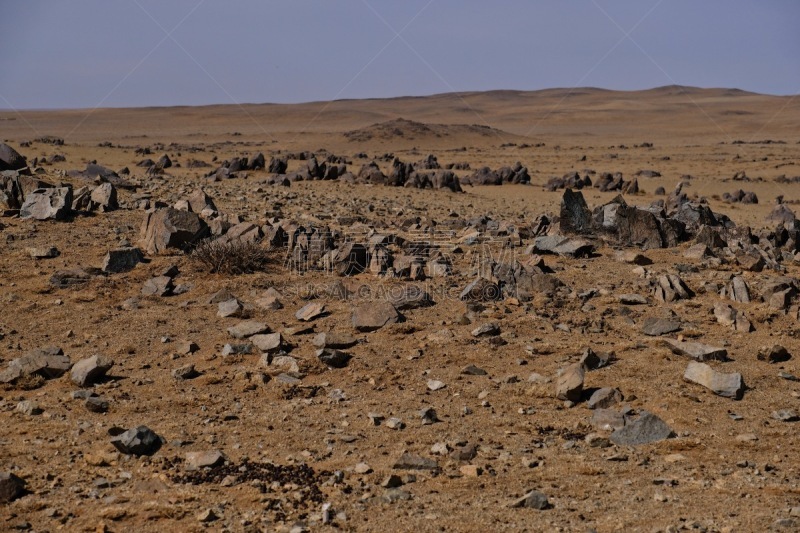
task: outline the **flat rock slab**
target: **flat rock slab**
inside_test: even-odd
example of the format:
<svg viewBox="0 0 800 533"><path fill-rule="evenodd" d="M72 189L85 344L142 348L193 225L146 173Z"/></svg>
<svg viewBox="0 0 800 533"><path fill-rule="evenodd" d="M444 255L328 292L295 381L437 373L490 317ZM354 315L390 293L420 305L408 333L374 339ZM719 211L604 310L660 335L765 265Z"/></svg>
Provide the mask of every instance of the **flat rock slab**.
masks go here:
<svg viewBox="0 0 800 533"><path fill-rule="evenodd" d="M228 333L233 337L237 339L242 339L268 332L269 330L268 326L263 323L255 321L243 321L231 327L227 328Z"/></svg>
<svg viewBox="0 0 800 533"><path fill-rule="evenodd" d="M590 241L580 238L573 238L555 235L536 237L533 244L533 251L537 253L547 253L570 257L586 257L591 255L596 249L595 245Z"/></svg>
<svg viewBox="0 0 800 533"><path fill-rule="evenodd" d="M673 431L664 421L657 416L646 411L642 411L640 416L634 421L628 423L623 427L613 432L610 437L611 442L617 445L624 446L636 446L664 440L673 436Z"/></svg>
<svg viewBox="0 0 800 533"><path fill-rule="evenodd" d="M352 315L352 323L354 328L359 331L366 332L377 330L389 324L395 323L399 321L401 317L394 306L391 303L384 301L374 302L361 305L355 308Z"/></svg>
<svg viewBox="0 0 800 533"><path fill-rule="evenodd" d="M666 339L664 341L674 354L685 356L700 362L712 360L723 361L728 360L727 354L727 350L723 348L715 347L696 342L688 341L681 341Z"/></svg>
<svg viewBox="0 0 800 533"><path fill-rule="evenodd" d="M679 331L682 329L680 322L674 320L663 318L649 318L644 321L642 328L642 333L649 336L659 336Z"/></svg>
<svg viewBox="0 0 800 533"><path fill-rule="evenodd" d="M704 386L719 396L740 400L744 392L744 383L741 374L737 373L724 373L716 371L707 364L693 361L688 364L684 377L685 380Z"/></svg>
<svg viewBox="0 0 800 533"><path fill-rule="evenodd" d="M22 377L36 374L48 379L58 378L65 373L71 368L72 364L68 356L63 355L60 349L50 349L47 348L34 350L24 356L12 360L4 371L0 372L0 383L10 383Z"/></svg>
<svg viewBox="0 0 800 533"><path fill-rule="evenodd" d="M312 302L304 306L295 313L295 317L299 320L304 321L310 321L321 316L325 313L325 307L323 303Z"/></svg>
<svg viewBox="0 0 800 533"><path fill-rule="evenodd" d="M644 305L648 303L647 298L641 295L637 294L622 294L617 296L618 301L623 304L628 305Z"/></svg>
<svg viewBox="0 0 800 533"><path fill-rule="evenodd" d="M280 333L272 333L268 334L256 334L249 338L249 341L253 343L257 348L263 352L272 352L280 350L283 344L283 340Z"/></svg>
<svg viewBox="0 0 800 533"><path fill-rule="evenodd" d="M204 468L211 468L223 464L227 458L220 450L213 450L211 451L203 451L187 452L185 456L185 464L187 470L198 470Z"/></svg>
<svg viewBox="0 0 800 533"><path fill-rule="evenodd" d="M539 510L549 509L551 505L546 495L540 491L534 490L529 492L520 498L512 502L508 507L515 508L529 508Z"/></svg>
<svg viewBox="0 0 800 533"><path fill-rule="evenodd" d="M101 270L106 273L120 273L127 272L134 269L136 265L144 261L144 257L140 249L135 247L127 247L109 251L104 258Z"/></svg>
<svg viewBox="0 0 800 533"><path fill-rule="evenodd" d="M358 342L356 338L346 333L332 332L322 332L315 336L311 341L314 346L318 348L334 348L339 349L352 347Z"/></svg>
<svg viewBox="0 0 800 533"><path fill-rule="evenodd" d="M435 460L408 453L404 453L394 464L393 469L418 470L425 470L434 471L439 470L439 465Z"/></svg>

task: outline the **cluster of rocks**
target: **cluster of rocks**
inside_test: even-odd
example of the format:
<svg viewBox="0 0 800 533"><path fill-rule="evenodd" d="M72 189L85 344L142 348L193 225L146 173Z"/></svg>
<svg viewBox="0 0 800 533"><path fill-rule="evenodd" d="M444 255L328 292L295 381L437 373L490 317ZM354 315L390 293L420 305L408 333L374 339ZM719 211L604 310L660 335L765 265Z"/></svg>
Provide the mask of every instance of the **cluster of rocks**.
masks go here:
<svg viewBox="0 0 800 533"><path fill-rule="evenodd" d="M594 171L587 171L582 178L577 171L572 171L560 177L552 177L544 185L545 190L554 191L561 189L574 189L579 190L584 188L593 186L603 192L609 192L618 191L624 194L635 194L639 192L638 180L635 178L630 181L624 180L622 173L602 173L595 183L593 184L590 174L594 174Z"/></svg>
<svg viewBox="0 0 800 533"><path fill-rule="evenodd" d="M756 204L758 204L758 199L757 195L753 192L746 192L740 189L732 193L723 193L722 197L722 201L729 203Z"/></svg>
<svg viewBox="0 0 800 533"><path fill-rule="evenodd" d="M530 184L530 177L527 167L525 167L518 161L513 167L502 167L493 171L490 167L482 167L474 171L472 174L461 179L462 184L475 185L490 185L517 184Z"/></svg>

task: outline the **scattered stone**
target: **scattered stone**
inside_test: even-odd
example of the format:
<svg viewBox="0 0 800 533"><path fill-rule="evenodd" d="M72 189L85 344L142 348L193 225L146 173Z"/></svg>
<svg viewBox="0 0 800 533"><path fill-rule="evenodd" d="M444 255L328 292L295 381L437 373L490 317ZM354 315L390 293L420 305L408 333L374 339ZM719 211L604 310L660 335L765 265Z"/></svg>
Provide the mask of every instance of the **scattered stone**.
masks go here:
<svg viewBox="0 0 800 533"><path fill-rule="evenodd" d="M202 523L209 523L218 520L219 517L212 508L208 508L196 515L197 520Z"/></svg>
<svg viewBox="0 0 800 533"><path fill-rule="evenodd" d="M354 337L346 333L330 332L322 332L314 337L311 342L316 348L327 348L342 349L349 348L357 344L358 340Z"/></svg>
<svg viewBox="0 0 800 533"><path fill-rule="evenodd" d="M19 215L21 219L50 220L65 220L71 211L72 201L72 189L69 187L54 187L50 188L37 189L25 196L25 200L20 209Z"/></svg>
<svg viewBox="0 0 800 533"><path fill-rule="evenodd" d="M132 455L152 455L158 451L162 444L161 438L154 432L146 426L141 425L136 428L130 429L118 435L111 440L112 445L123 454Z"/></svg>
<svg viewBox="0 0 800 533"><path fill-rule="evenodd" d="M325 313L325 307L323 303L312 302L307 304L295 313L296 318L301 321L310 321L321 316Z"/></svg>
<svg viewBox="0 0 800 533"><path fill-rule="evenodd" d="M679 331L682 329L681 323L677 321L664 318L646 318L642 327L642 331L645 335L652 336L660 336Z"/></svg>
<svg viewBox="0 0 800 533"><path fill-rule="evenodd" d="M25 482L20 478L12 473L4 472L0 472L0 503L8 503L14 500L23 494L25 490Z"/></svg>
<svg viewBox="0 0 800 533"><path fill-rule="evenodd" d="M438 471L439 469L438 463L435 460L408 453L404 453L393 465L393 469L404 470L419 470Z"/></svg>
<svg viewBox="0 0 800 533"><path fill-rule="evenodd" d="M694 293L677 274L665 274L658 277L653 293L656 300L663 302L672 302L677 300L693 298Z"/></svg>
<svg viewBox="0 0 800 533"><path fill-rule="evenodd" d="M84 405L88 411L96 413L104 413L108 411L110 406L108 401L100 397L96 396L91 396L85 400Z"/></svg>
<svg viewBox="0 0 800 533"><path fill-rule="evenodd" d="M113 367L114 361L103 356L95 355L77 362L72 368L71 373L71 378L72 382L81 387L85 387L93 384L105 376L108 371Z"/></svg>
<svg viewBox="0 0 800 533"><path fill-rule="evenodd" d="M728 360L727 353L727 349L715 347L696 342L688 341L681 341L669 339L665 339L664 341L674 354L685 356L700 362L712 360L723 361Z"/></svg>
<svg viewBox="0 0 800 533"><path fill-rule="evenodd" d="M771 363L785 362L791 359L791 355L787 349L780 345L776 344L771 346L764 346L759 349L757 356L758 360L765 361Z"/></svg>
<svg viewBox="0 0 800 533"><path fill-rule="evenodd" d="M226 329L229 335L236 339L244 339L256 335L268 332L269 330L268 326L263 323L255 321L243 321Z"/></svg>
<svg viewBox="0 0 800 533"><path fill-rule="evenodd" d="M144 256L139 248L131 247L127 247L109 251L104 258L101 270L106 273L120 273L127 272L134 269L136 265L144 261Z"/></svg>
<svg viewBox="0 0 800 533"><path fill-rule="evenodd" d="M427 381L427 388L432 391L437 391L442 389L446 387L446 384L441 381L437 380L432 380L432 379Z"/></svg>
<svg viewBox="0 0 800 533"><path fill-rule="evenodd" d="M655 415L646 411L642 411L640 415L635 421L627 423L625 426L617 429L611 434L610 439L612 443L621 446L634 446L646 444L663 440L672 437L674 434L670 427L661 419Z"/></svg>
<svg viewBox="0 0 800 533"><path fill-rule="evenodd" d="M580 364L575 363L559 371L556 380L556 399L574 402L580 401L582 394L585 374L584 367Z"/></svg>
<svg viewBox="0 0 800 533"><path fill-rule="evenodd" d="M586 370L596 370L608 366L613 360L613 354L600 352L599 354L590 348L586 348L583 353L579 362Z"/></svg>
<svg viewBox="0 0 800 533"><path fill-rule="evenodd" d="M204 238L210 235L209 227L197 214L186 211L182 211L171 208L160 208L146 214L141 230L142 246L148 254L156 254L163 253L171 249L187 250Z"/></svg>
<svg viewBox="0 0 800 533"><path fill-rule="evenodd" d="M795 410L791 409L782 409L773 412L771 417L777 420L785 422L795 422L800 420L800 417Z"/></svg>
<svg viewBox="0 0 800 533"><path fill-rule="evenodd" d="M495 336L500 334L500 330L499 326L495 323L487 323L473 330L471 333L474 337L484 337Z"/></svg>
<svg viewBox="0 0 800 533"><path fill-rule="evenodd" d="M532 490L520 498L512 502L508 507L515 508L529 508L539 510L545 510L550 508L551 506L547 497L544 493L536 490Z"/></svg>
<svg viewBox="0 0 800 533"><path fill-rule="evenodd" d="M30 400L24 400L17 403L15 410L16 411L25 415L30 416L34 416L42 414L43 411L40 407L37 402Z"/></svg>
<svg viewBox="0 0 800 533"><path fill-rule="evenodd" d="M385 426L390 429L397 430L403 429L405 426L404 422L399 418L395 417L391 417L386 421Z"/></svg>
<svg viewBox="0 0 800 533"><path fill-rule="evenodd" d="M243 305L235 298L232 298L225 300L218 303L218 311L217 316L221 318L227 318L231 317L240 318L243 316Z"/></svg>
<svg viewBox="0 0 800 533"><path fill-rule="evenodd" d="M744 385L741 374L737 373L723 373L715 371L707 364L694 361L689 363L684 375L685 380L702 385L718 395L738 400L742 398L744 391Z"/></svg>
<svg viewBox="0 0 800 533"><path fill-rule="evenodd" d="M714 307L714 314L719 324L726 326L731 327L736 331L748 333L753 330L752 324L744 312L738 311L728 304L721 302L717 302Z"/></svg>
<svg viewBox="0 0 800 533"><path fill-rule="evenodd" d="M463 290L460 295L460 300L465 301L483 302L499 300L503 296L499 286L493 282L481 277L468 284Z"/></svg>
<svg viewBox="0 0 800 533"><path fill-rule="evenodd" d="M355 308L352 315L352 321L353 327L359 331L366 332L374 331L383 327L386 325L395 323L401 320L401 316L392 304L386 301L380 301L361 305Z"/></svg>
<svg viewBox="0 0 800 533"><path fill-rule="evenodd" d="M0 383L10 383L14 382L20 378L27 376L38 375L46 379L54 379L59 377L69 370L72 365L69 357L65 356L60 348L50 347L52 348L36 349L22 357L14 359L9 363L7 368L0 373Z"/></svg>
<svg viewBox="0 0 800 533"><path fill-rule="evenodd" d="M205 451L187 452L185 455L185 464L187 470L197 470L205 468L212 468L223 464L227 459L225 455L219 450L212 450L210 451Z"/></svg>
<svg viewBox="0 0 800 533"><path fill-rule="evenodd" d="M618 301L623 304L628 305L644 305L648 303L648 300L643 296L636 294L622 294L617 296Z"/></svg>
<svg viewBox="0 0 800 533"><path fill-rule="evenodd" d="M433 424L440 421L435 410L431 407L426 407L428 408L423 408L420 412L420 416L423 425L428 425Z"/></svg>
<svg viewBox="0 0 800 533"><path fill-rule="evenodd" d="M352 357L350 354L336 349L324 348L317 351L317 356L322 363L333 368L345 368Z"/></svg>
<svg viewBox="0 0 800 533"><path fill-rule="evenodd" d="M170 295L173 291L174 287L173 279L167 276L157 276L146 281L143 285L141 291L142 295L147 296L155 296L162 297Z"/></svg>
<svg viewBox="0 0 800 533"><path fill-rule="evenodd" d="M199 375L195 368L194 364L189 364L181 367L177 368L172 371L172 375L175 379L184 380L188 380L193 379Z"/></svg>
<svg viewBox="0 0 800 533"><path fill-rule="evenodd" d="M256 334L249 338L250 342L263 352L270 353L280 351L283 346L283 339L281 333L273 333L269 334Z"/></svg>
<svg viewBox="0 0 800 533"><path fill-rule="evenodd" d="M53 246L47 247L33 247L27 248L27 251L32 258L37 259L41 259L54 258L59 256L60 252L57 248Z"/></svg>
<svg viewBox="0 0 800 533"><path fill-rule="evenodd" d="M462 369L461 373L467 375L483 376L488 374L485 370L474 365L468 365Z"/></svg>
<svg viewBox="0 0 800 533"><path fill-rule="evenodd" d="M590 409L607 409L623 401L623 395L618 389L605 387L607 388L601 388L597 390L592 394L587 403L587 407Z"/></svg>

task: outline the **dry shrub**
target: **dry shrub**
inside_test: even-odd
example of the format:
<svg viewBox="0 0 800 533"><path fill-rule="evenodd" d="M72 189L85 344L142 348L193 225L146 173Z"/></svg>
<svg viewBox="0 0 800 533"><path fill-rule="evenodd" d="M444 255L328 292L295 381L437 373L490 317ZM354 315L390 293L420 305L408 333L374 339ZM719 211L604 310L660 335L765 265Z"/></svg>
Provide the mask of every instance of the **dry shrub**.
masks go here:
<svg viewBox="0 0 800 533"><path fill-rule="evenodd" d="M230 274L228 275L246 274L264 270L269 260L269 250L257 242L247 242L235 239L229 241L220 239L214 240L209 239L202 242L195 247L190 255L191 260L213 273Z"/></svg>

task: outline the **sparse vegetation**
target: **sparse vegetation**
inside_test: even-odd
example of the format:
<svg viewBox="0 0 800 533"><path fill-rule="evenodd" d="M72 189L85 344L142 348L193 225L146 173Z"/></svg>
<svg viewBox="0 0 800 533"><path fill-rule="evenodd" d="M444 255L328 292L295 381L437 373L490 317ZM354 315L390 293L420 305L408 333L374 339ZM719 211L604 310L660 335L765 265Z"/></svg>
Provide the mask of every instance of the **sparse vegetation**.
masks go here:
<svg viewBox="0 0 800 533"><path fill-rule="evenodd" d="M213 273L218 273L232 275L247 274L265 270L269 260L269 250L260 243L243 241L238 239L229 240L217 239L207 239L198 244L192 251L190 255L192 261Z"/></svg>

